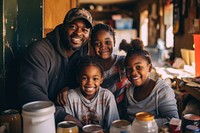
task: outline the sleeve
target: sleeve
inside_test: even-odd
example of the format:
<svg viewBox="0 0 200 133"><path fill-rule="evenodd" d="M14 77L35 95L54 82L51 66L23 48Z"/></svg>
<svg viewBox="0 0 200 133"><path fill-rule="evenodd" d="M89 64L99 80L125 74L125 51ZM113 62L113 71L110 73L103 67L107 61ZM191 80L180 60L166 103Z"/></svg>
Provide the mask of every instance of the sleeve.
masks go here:
<svg viewBox="0 0 200 133"><path fill-rule="evenodd" d="M73 108L72 110L73 105L71 104L72 102L71 101L73 100L73 96L71 96L71 92L74 90L70 90L68 93L68 95L66 100L65 111L69 114L75 116L73 112Z"/></svg>
<svg viewBox="0 0 200 133"><path fill-rule="evenodd" d="M31 101L42 100L49 100L48 97L48 89L47 91L48 85L48 72L50 61L48 58L48 54L46 50L42 47L40 47L34 46L29 49L21 63L19 73L18 95L18 97L20 105L22 105L26 103Z"/></svg>
<svg viewBox="0 0 200 133"><path fill-rule="evenodd" d="M50 100L48 96L49 96L48 91L49 80L48 77L48 72L51 66L52 60L52 51L48 51L51 49L47 49L43 44L38 44L40 45L33 44L28 50L24 57L24 58L21 62L19 71L19 75L18 80L19 80L18 85L18 101L20 108L26 103L33 101L46 101ZM56 123L62 120L67 115L63 107L60 106L56 106L55 119Z"/></svg>
<svg viewBox="0 0 200 133"><path fill-rule="evenodd" d="M158 124L161 123L167 122L172 118L179 118L177 106L177 103L176 102L174 90L170 87L166 85L162 85L164 86L160 91L158 94L158 107L159 115L161 118L156 120Z"/></svg>
<svg viewBox="0 0 200 133"><path fill-rule="evenodd" d="M116 120L120 119L119 116L119 115L117 107L114 96L111 92L108 92L107 103L107 108L105 114L106 114L105 117L105 125L104 123L105 127L103 128L108 129L109 129L113 121Z"/></svg>

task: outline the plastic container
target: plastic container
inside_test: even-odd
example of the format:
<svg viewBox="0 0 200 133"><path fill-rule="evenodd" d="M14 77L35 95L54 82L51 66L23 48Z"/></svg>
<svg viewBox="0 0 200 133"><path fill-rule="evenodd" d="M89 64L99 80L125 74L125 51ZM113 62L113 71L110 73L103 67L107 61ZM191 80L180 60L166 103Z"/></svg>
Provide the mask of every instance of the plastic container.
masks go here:
<svg viewBox="0 0 200 133"><path fill-rule="evenodd" d="M55 122L54 117L55 107L53 103L49 101L34 101L36 102L31 102L24 105L23 105L22 109L23 125L23 133L55 133Z"/></svg>
<svg viewBox="0 0 200 133"><path fill-rule="evenodd" d="M133 19L129 18L127 19L125 19L115 20L115 23L116 29L132 29L133 25Z"/></svg>
<svg viewBox="0 0 200 133"><path fill-rule="evenodd" d="M134 120L132 124L132 133L158 133L158 128L157 124L154 119L154 116L153 115L146 112L140 112L136 114L136 118Z"/></svg>

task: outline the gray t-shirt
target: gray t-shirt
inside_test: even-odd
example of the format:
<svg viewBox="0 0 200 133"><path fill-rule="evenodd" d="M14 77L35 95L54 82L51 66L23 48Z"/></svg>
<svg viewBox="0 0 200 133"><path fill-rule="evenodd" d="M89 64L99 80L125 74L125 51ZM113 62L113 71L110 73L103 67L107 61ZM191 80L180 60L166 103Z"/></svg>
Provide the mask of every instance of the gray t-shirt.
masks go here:
<svg viewBox="0 0 200 133"><path fill-rule="evenodd" d="M67 98L67 104L65 107L66 112L72 115L81 121L84 125L91 124L97 124L101 125L104 129L109 129L110 126L113 121L119 119L119 116L115 100L114 95L108 90L100 87L95 96L92 100L89 100L85 98L82 94L80 90L80 88L72 89L69 92Z"/></svg>

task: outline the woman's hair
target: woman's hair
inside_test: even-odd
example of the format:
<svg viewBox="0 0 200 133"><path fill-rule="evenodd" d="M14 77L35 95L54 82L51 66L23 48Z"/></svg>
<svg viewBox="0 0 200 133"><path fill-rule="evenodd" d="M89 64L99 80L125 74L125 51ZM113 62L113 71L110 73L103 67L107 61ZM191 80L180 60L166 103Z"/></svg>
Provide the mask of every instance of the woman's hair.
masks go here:
<svg viewBox="0 0 200 133"><path fill-rule="evenodd" d="M115 44L115 34L114 30L110 25L99 23L100 24L96 24L93 28L91 32L91 44L93 45L94 40L96 37L96 35L99 31L104 30L108 32L112 35L114 42Z"/></svg>
<svg viewBox="0 0 200 133"><path fill-rule="evenodd" d="M149 52L145 50L144 51L144 46L142 40L138 39L134 40L132 40L132 44L134 45L131 45L131 49L130 50L129 49L125 58L124 65L127 66L129 58L133 56L133 55L137 55L141 56L150 64L152 63Z"/></svg>
<svg viewBox="0 0 200 133"><path fill-rule="evenodd" d="M95 67L99 68L100 72L103 78L104 74L104 72L103 68L100 64L97 58L96 58L92 56L87 55L82 57L81 57L79 61L77 62L76 69L76 76L79 77L80 77L80 75L83 70L84 68L85 70L85 67L92 65L93 66L97 66Z"/></svg>

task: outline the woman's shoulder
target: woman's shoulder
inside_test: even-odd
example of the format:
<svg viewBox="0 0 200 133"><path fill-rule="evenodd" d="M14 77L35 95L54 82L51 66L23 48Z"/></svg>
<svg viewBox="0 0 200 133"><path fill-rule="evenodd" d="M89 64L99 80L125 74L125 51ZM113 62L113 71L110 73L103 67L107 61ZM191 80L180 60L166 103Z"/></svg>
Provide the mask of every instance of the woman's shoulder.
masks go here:
<svg viewBox="0 0 200 133"><path fill-rule="evenodd" d="M164 93L168 92L172 92L174 90L172 88L164 79L158 78L156 81L155 89L159 92L164 92Z"/></svg>

